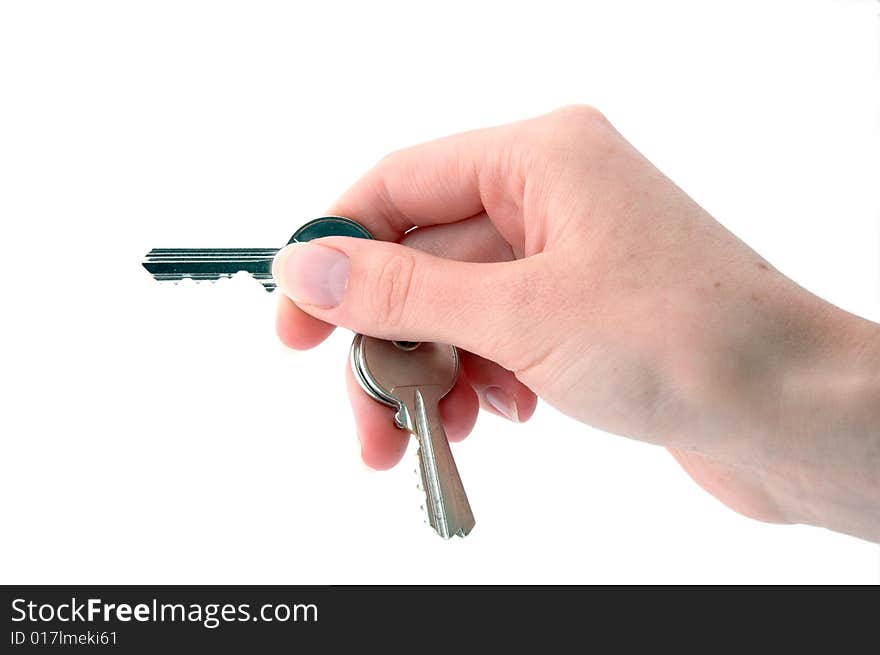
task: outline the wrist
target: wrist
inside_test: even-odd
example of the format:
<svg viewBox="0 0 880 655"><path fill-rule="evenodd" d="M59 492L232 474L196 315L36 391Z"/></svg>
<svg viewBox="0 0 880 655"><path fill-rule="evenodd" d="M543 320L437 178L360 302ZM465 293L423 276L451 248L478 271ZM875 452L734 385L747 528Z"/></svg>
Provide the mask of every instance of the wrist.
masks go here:
<svg viewBox="0 0 880 655"><path fill-rule="evenodd" d="M798 288L783 310L781 320L792 329L781 348L789 350L789 356L780 358L775 399L776 411L765 439L768 449L766 485L780 509L790 521L821 526L880 542L880 326L845 312Z"/></svg>

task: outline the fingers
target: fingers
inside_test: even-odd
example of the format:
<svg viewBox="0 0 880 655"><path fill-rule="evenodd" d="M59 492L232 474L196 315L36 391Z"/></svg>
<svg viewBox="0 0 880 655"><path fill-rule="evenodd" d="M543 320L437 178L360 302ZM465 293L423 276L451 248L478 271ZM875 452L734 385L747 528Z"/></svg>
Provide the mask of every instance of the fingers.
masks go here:
<svg viewBox="0 0 880 655"><path fill-rule="evenodd" d="M524 422L532 416L537 404L537 397L532 391L516 378L513 373L492 362L468 352L460 351L460 356L462 367L473 389L479 397L482 408L515 422Z"/></svg>
<svg viewBox="0 0 880 655"><path fill-rule="evenodd" d="M510 261L516 259L509 243L502 237L486 214L482 213L465 220L454 223L418 228L410 231L401 242L405 246L443 258L464 262L484 263Z"/></svg>
<svg viewBox="0 0 880 655"><path fill-rule="evenodd" d="M313 348L325 340L336 327L311 316L300 309L285 295L280 296L276 318L276 332L279 338L287 347L302 350Z"/></svg>
<svg viewBox="0 0 880 655"><path fill-rule="evenodd" d="M487 410L514 421L521 422L528 420L535 411L537 397L509 372L493 363L462 351L462 373L453 389L440 402L441 418L449 441L461 441L473 431L481 404ZM396 427L393 420L394 410L370 398L358 385L348 364L346 370L346 381L360 441L362 459L371 468L386 470L398 463L406 451L410 437L408 433Z"/></svg>
<svg viewBox="0 0 880 655"><path fill-rule="evenodd" d="M481 262L508 261L514 259L510 246L501 236L484 213L456 223L416 229L409 232L402 241L404 245L439 256L460 261ZM307 349L317 346L332 333L334 326L311 316L300 309L288 298L282 294L279 304L276 321L276 331L283 344L296 349Z"/></svg>
<svg viewBox="0 0 880 655"><path fill-rule="evenodd" d="M350 366L346 362L346 383L361 446L361 457L366 464L374 469L385 470L395 465L402 457L408 445L409 434L395 427L393 420L394 410L370 398L360 387L355 378Z"/></svg>
<svg viewBox="0 0 880 655"><path fill-rule="evenodd" d="M465 374L461 374L454 387L440 402L440 415L448 440L456 442L461 441L470 434L474 427L479 413L480 405L477 395L471 386Z"/></svg>
<svg viewBox="0 0 880 655"><path fill-rule="evenodd" d="M458 223L416 229L406 236L403 242L421 250L463 261L506 261L514 258L509 246L484 214ZM360 440L363 460L369 467L386 470L396 464L406 451L410 436L393 424L393 410L373 400L364 393L355 380L349 366L346 366L346 380ZM465 356L474 362L484 361L462 351L462 373L457 383L439 405L442 419L449 441L461 441L473 430L481 403L467 376L466 368L477 371L482 390L491 385L513 390L521 414L524 408L534 407L534 401L520 398L522 390L517 388L518 381L501 367L488 368L489 373L476 363L465 364ZM334 327L303 312L287 296L282 296L279 305L277 324L279 336L286 345L296 348L311 348L325 338ZM492 371L507 373L511 377L502 379L502 375L492 375ZM485 367L490 367L490 362L484 362Z"/></svg>
<svg viewBox="0 0 880 655"><path fill-rule="evenodd" d="M364 462L372 468L383 470L390 468L399 462L406 450L410 437L409 433L396 427L393 420L394 410L370 398L360 387L355 379L350 366L346 365L346 381L361 446L361 455ZM459 441L465 438L473 429L479 409L479 401L466 376L462 374L453 389L441 400L440 408L441 419L449 441Z"/></svg>
<svg viewBox="0 0 880 655"><path fill-rule="evenodd" d="M364 224L378 240L399 242L406 231L415 226L424 226L456 222L487 210L503 235L523 235L519 222L523 173L520 160L512 155L516 123L454 135L395 152L383 159L338 199L331 209L332 213L353 218Z"/></svg>
<svg viewBox="0 0 880 655"><path fill-rule="evenodd" d="M273 264L273 275L281 290L306 312L323 321L381 338L452 343L512 368L506 363L512 354L517 356L516 339L526 337L528 321L518 321L521 312L528 310L531 299L523 293L542 281L542 273L529 259L512 262L477 264L438 258L398 244L341 237L330 237L306 243L291 244L280 251Z"/></svg>
<svg viewBox="0 0 880 655"><path fill-rule="evenodd" d="M510 247L484 212L484 206L493 207L493 219L505 224L504 235L514 235L518 243L523 241L522 228L516 228L522 199L515 197L518 185L508 189L503 181L523 178L507 154L510 125L448 137L393 153L385 158L350 188L329 210L330 214L348 216L364 224L377 240L397 242L411 240L413 247L434 251L439 255L464 261L499 261L510 259ZM302 349L316 346L332 332L332 328L315 322L289 304L281 302L276 329L281 340L290 347ZM414 226L444 226L455 225L448 234L418 231L409 235L404 234ZM507 198L512 189L514 197Z"/></svg>

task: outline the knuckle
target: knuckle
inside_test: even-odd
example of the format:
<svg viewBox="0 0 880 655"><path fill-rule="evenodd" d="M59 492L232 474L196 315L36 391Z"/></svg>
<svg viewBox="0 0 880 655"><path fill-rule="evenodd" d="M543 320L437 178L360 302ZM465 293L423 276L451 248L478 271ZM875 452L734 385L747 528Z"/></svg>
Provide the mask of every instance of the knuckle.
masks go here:
<svg viewBox="0 0 880 655"><path fill-rule="evenodd" d="M415 260L411 255L404 253L393 253L374 272L368 275L364 290L363 304L372 314L371 318L374 323L388 329L394 329L400 326L406 313L412 288L415 269Z"/></svg>
<svg viewBox="0 0 880 655"><path fill-rule="evenodd" d="M589 144L597 145L603 142L609 133L611 125L604 115L596 109L588 105L570 105L561 108L550 114L549 126L550 141L562 147L582 146Z"/></svg>
<svg viewBox="0 0 880 655"><path fill-rule="evenodd" d="M388 170L394 169L404 157L405 149L398 149L387 153L379 159L373 167L373 171L380 174Z"/></svg>
<svg viewBox="0 0 880 655"><path fill-rule="evenodd" d="M407 169L405 162L406 157L405 150L395 150L382 157L370 170L364 178L366 186L376 197L378 201L374 206L374 210L379 216L398 229L404 231L410 226L398 218L395 211L396 201L389 188L388 180L398 177Z"/></svg>
<svg viewBox="0 0 880 655"><path fill-rule="evenodd" d="M593 127L602 124L607 123L607 118L596 108L590 105L584 104L571 104L560 107L551 114L556 119L571 125Z"/></svg>

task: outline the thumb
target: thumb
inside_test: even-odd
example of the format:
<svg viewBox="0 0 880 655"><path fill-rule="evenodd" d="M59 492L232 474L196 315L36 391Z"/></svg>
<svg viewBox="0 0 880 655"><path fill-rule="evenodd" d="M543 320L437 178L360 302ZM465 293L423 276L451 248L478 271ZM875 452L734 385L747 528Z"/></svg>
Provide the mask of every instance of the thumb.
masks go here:
<svg viewBox="0 0 880 655"><path fill-rule="evenodd" d="M521 321L524 305L517 280L525 279L527 260L499 263L469 263L440 258L399 244L345 237L328 237L286 246L274 258L272 273L279 288L305 312L324 321L379 338L413 341L438 341L454 344L503 364L511 359L515 345L510 342L525 332Z"/></svg>

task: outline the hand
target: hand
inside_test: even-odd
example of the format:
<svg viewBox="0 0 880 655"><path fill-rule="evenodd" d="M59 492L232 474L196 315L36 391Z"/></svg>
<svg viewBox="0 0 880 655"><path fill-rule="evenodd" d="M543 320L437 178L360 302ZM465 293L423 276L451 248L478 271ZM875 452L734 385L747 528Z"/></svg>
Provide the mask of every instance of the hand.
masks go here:
<svg viewBox="0 0 880 655"><path fill-rule="evenodd" d="M286 247L277 256L273 273L283 293L277 325L280 338L292 348L312 348L337 325L380 338L454 343L462 350L463 376L440 408L450 439L461 439L471 430L480 406L515 421L526 421L535 409L537 395L573 418L606 431L666 446L695 481L737 511L767 521L813 523L880 540L880 328L841 311L795 285L719 224L634 149L597 110L571 106L534 120L454 136L393 153L358 181L329 211L361 221L380 242L336 237ZM366 464L388 468L400 459L409 437L392 426L391 411L368 398L348 374L348 383Z"/></svg>

